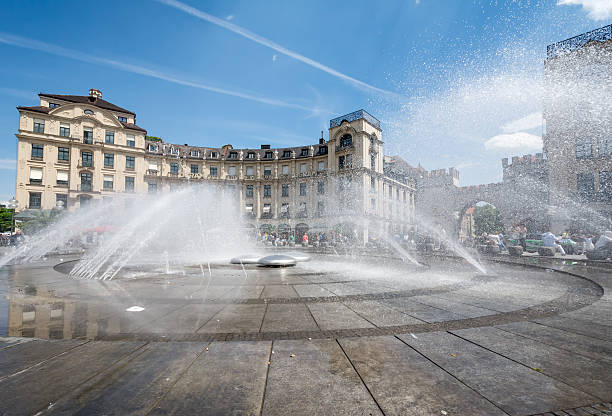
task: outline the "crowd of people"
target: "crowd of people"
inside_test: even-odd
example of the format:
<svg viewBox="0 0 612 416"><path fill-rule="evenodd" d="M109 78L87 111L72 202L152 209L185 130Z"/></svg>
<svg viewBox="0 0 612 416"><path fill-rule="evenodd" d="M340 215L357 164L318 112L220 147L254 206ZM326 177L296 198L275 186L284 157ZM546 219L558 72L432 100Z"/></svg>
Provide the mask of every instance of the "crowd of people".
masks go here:
<svg viewBox="0 0 612 416"><path fill-rule="evenodd" d="M279 246L290 246L297 245L317 247L321 245L349 245L354 239L341 233L330 230L329 233L325 232L311 232L297 233L259 232L257 238L258 242L264 245Z"/></svg>

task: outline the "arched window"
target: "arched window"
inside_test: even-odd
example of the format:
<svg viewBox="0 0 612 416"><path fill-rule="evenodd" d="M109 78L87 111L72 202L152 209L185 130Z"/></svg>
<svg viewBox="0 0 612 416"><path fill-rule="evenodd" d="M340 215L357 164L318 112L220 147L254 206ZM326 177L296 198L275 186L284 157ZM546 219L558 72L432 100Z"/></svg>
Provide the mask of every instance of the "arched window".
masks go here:
<svg viewBox="0 0 612 416"><path fill-rule="evenodd" d="M91 115L95 114L94 113L92 110L88 109L86 109L85 111L84 109L84 114Z"/></svg>
<svg viewBox="0 0 612 416"><path fill-rule="evenodd" d="M352 137L350 134L346 134L342 136L340 140L340 147L347 147L352 146L353 142L352 141Z"/></svg>

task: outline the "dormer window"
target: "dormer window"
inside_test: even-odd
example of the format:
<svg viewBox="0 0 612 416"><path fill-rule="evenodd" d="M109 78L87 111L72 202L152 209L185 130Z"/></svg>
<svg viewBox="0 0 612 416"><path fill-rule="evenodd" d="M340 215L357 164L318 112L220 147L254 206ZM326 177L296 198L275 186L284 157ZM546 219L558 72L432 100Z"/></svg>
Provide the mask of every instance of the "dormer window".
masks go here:
<svg viewBox="0 0 612 416"><path fill-rule="evenodd" d="M283 153L282 157L284 158L288 158L291 157L291 151L287 150L284 150Z"/></svg>
<svg viewBox="0 0 612 416"><path fill-rule="evenodd" d="M149 144L148 146L148 150L152 152L157 152L158 150L158 146L153 144Z"/></svg>
<svg viewBox="0 0 612 416"><path fill-rule="evenodd" d="M84 114L89 115L94 115L94 112L92 110L88 109L86 109L85 111L84 109Z"/></svg>
<svg viewBox="0 0 612 416"><path fill-rule="evenodd" d="M218 152L214 151L212 152L211 153L211 158L218 158Z"/></svg>
<svg viewBox="0 0 612 416"><path fill-rule="evenodd" d="M231 152L230 151L228 159L229 158L230 159L237 159L238 155L238 153L236 152Z"/></svg>
<svg viewBox="0 0 612 416"><path fill-rule="evenodd" d="M128 119L127 121L127 117L119 116L118 115L118 119L120 122L127 123Z"/></svg>
<svg viewBox="0 0 612 416"><path fill-rule="evenodd" d="M265 155L264 158L268 159L272 159L273 157L273 152L269 151L267 151L266 153L265 151Z"/></svg>
<svg viewBox="0 0 612 416"><path fill-rule="evenodd" d="M320 155L324 155L328 153L328 149L327 146L320 146L319 149L319 153Z"/></svg>
<svg viewBox="0 0 612 416"><path fill-rule="evenodd" d="M340 147L349 147L353 145L352 137L350 134L346 134L342 136L340 140Z"/></svg>
<svg viewBox="0 0 612 416"><path fill-rule="evenodd" d="M177 155L179 154L179 150L176 148L171 147L170 152L173 155Z"/></svg>
<svg viewBox="0 0 612 416"><path fill-rule="evenodd" d="M60 104L56 103L51 103L50 101L49 106L49 108L54 109L52 108L56 108L60 106Z"/></svg>
<svg viewBox="0 0 612 416"><path fill-rule="evenodd" d="M255 159L255 153L253 152L249 152L247 155L247 159Z"/></svg>
<svg viewBox="0 0 612 416"><path fill-rule="evenodd" d="M308 156L308 149L306 148L302 148L301 151L300 156Z"/></svg>
<svg viewBox="0 0 612 416"><path fill-rule="evenodd" d="M192 150L190 153L192 157L199 157L199 151L197 150Z"/></svg>

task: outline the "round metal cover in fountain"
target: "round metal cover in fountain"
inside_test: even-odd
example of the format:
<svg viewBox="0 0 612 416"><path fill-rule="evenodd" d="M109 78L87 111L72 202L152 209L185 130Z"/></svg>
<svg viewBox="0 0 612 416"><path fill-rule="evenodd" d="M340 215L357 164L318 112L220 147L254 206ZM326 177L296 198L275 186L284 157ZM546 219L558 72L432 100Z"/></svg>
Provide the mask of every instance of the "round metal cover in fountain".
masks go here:
<svg viewBox="0 0 612 416"><path fill-rule="evenodd" d="M312 258L304 253L298 252L286 252L288 253L284 253L284 254L293 258L298 262L303 262L308 261Z"/></svg>
<svg viewBox="0 0 612 416"><path fill-rule="evenodd" d="M296 259L290 256L284 255L269 255L271 256L266 256L258 260L260 266L276 267L287 267L296 265Z"/></svg>
<svg viewBox="0 0 612 416"><path fill-rule="evenodd" d="M246 255L242 255L237 257L232 258L230 261L231 264L258 264L262 256L261 255L247 254Z"/></svg>

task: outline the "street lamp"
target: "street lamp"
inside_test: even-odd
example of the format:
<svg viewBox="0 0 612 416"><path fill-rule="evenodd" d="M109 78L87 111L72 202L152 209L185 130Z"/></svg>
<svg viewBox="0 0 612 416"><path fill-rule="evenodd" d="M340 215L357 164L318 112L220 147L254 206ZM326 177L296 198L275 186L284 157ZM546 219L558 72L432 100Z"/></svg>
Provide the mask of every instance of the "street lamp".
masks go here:
<svg viewBox="0 0 612 416"><path fill-rule="evenodd" d="M12 199L8 201L7 207L12 210L11 221L11 234L15 233L14 232L14 217L15 209L16 209L18 205L18 201L13 197Z"/></svg>

